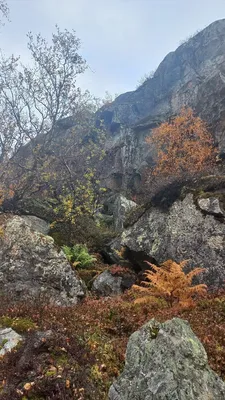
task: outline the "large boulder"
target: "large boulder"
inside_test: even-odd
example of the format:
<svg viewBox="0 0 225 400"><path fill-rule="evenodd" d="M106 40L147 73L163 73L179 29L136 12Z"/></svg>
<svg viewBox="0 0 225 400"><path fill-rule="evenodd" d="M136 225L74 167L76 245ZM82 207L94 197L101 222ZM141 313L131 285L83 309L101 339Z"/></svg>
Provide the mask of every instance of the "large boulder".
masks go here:
<svg viewBox="0 0 225 400"><path fill-rule="evenodd" d="M116 231L122 230L124 226L124 222L127 216L130 211L137 207L137 204L133 201L128 199L122 195L118 195L114 203L113 215L114 219L114 227Z"/></svg>
<svg viewBox="0 0 225 400"><path fill-rule="evenodd" d="M196 204L193 194L189 193L182 199L177 200L166 210L159 207L152 207L143 214L134 225L127 229L122 233L121 242L121 246L125 246L132 254L141 252L156 262L161 263L168 259L172 259L178 262L186 259L190 260L189 265L190 269L195 266L204 267L205 271L198 277L198 280L205 283L211 287L222 287L225 280L225 270L224 266L225 252L225 225L223 220L217 218L211 213L211 209L202 211Z"/></svg>
<svg viewBox="0 0 225 400"><path fill-rule="evenodd" d="M123 372L110 388L109 395L109 400L224 400L225 396L225 384L209 367L207 363L207 355L202 344L192 331L188 323L178 318L174 318L164 323L159 323L153 319L146 324L138 331L132 334L130 338L127 346L125 367Z"/></svg>
<svg viewBox="0 0 225 400"><path fill-rule="evenodd" d="M11 296L13 298L23 299L30 298L38 298L44 294L48 300L54 304L68 306L76 303L85 296L85 290L83 284L74 271L67 260L65 254L56 247L52 238L34 230L29 221L25 221L22 217L15 216L6 221L5 225L2 229L3 232L0 238L0 288L1 292Z"/></svg>

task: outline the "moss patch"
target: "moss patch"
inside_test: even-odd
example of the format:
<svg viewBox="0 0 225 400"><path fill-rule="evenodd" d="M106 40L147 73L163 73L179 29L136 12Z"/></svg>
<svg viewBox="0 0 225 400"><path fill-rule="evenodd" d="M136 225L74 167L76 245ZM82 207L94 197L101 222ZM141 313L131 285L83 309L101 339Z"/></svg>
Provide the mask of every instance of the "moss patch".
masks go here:
<svg viewBox="0 0 225 400"><path fill-rule="evenodd" d="M37 329L37 325L29 318L12 318L8 316L4 316L0 317L0 325L4 327L9 327L16 331L18 333L23 333L28 331Z"/></svg>

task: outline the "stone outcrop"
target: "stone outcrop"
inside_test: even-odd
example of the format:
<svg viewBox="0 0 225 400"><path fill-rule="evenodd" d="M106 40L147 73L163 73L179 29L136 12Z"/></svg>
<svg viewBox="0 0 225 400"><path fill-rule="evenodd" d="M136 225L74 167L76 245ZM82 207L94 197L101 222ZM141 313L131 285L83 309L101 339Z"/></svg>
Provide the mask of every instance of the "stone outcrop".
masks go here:
<svg viewBox="0 0 225 400"><path fill-rule="evenodd" d="M72 269L63 252L58 250L54 244L54 240L49 236L35 230L30 226L30 222L27 223L22 217L16 216L6 221L5 225L2 229L2 234L0 240L0 291L14 298L23 299L30 298L37 299L44 295L46 300L58 305L68 306L76 303L85 296L85 289L83 283Z"/></svg>
<svg viewBox="0 0 225 400"><path fill-rule="evenodd" d="M126 353L126 358L124 370L117 380L110 388L109 393L109 400L223 400L225 397L225 383L209 367L207 363L207 355L201 343L192 331L188 323L178 318L174 318L164 323L159 323L153 319L147 323L138 331L132 334L129 340Z"/></svg>
<svg viewBox="0 0 225 400"><path fill-rule="evenodd" d="M212 287L222 287L225 280L225 270L224 266L225 252L225 225L223 220L216 218L211 212L207 213L199 208L193 198L193 194L189 193L182 199L177 199L167 211L158 207L152 207L143 214L134 225L123 231L121 238L121 245L126 246L129 251L134 252L141 252L158 263L161 263L168 259L172 259L178 262L186 259L190 260L189 268L196 266L202 267L206 270L197 278L201 281Z"/></svg>
<svg viewBox="0 0 225 400"><path fill-rule="evenodd" d="M106 144L107 160L105 161L104 176L106 185L114 190L121 191L130 188L135 192L141 191L141 177L143 168L147 165L151 165L154 158L154 151L145 142L145 138L150 135L151 129L179 112L182 106L190 106L202 118L206 120L222 153L225 149L225 62L225 18L213 23L181 45L177 50L168 54L161 63L155 72L153 77L148 79L135 91L122 94L112 103L106 106L97 113L97 118L103 120L111 133Z"/></svg>
<svg viewBox="0 0 225 400"><path fill-rule="evenodd" d="M42 219L32 215L26 215L22 216L23 220L28 224L32 231L33 230L41 233L44 235L48 235L48 234L50 230L50 224Z"/></svg>
<svg viewBox="0 0 225 400"><path fill-rule="evenodd" d="M133 201L128 199L124 196L121 194L111 195L104 203L103 210L104 213L103 216L112 217L112 221L111 224L115 231L119 231L123 229L124 225L124 222L127 216L130 211L137 207L137 204ZM107 221L106 218L105 221Z"/></svg>
<svg viewBox="0 0 225 400"><path fill-rule="evenodd" d="M98 161L96 167L100 173L103 185L115 192L127 195L128 191L134 193L142 192L142 180L143 170L154 162L155 156L154 149L149 147L144 139L151 134L151 130L167 119L179 113L182 106L190 106L202 118L207 121L210 129L221 152L225 152L225 18L213 23L191 38L165 57L151 78L147 79L137 90L122 94L116 98L114 102L99 109L94 118L96 127L100 127L103 120L107 129L108 135L104 145L106 156L102 163ZM54 147L54 153L68 142L68 148L71 143L71 134L75 129L79 132L79 122L71 118L66 118L58 122L58 127L53 141L50 146ZM17 207L22 212L31 213L31 208L35 210L34 214L47 220L54 220L53 209L46 204L31 204L33 199L28 199ZM21 153L21 160L29 157L31 150L27 144Z"/></svg>

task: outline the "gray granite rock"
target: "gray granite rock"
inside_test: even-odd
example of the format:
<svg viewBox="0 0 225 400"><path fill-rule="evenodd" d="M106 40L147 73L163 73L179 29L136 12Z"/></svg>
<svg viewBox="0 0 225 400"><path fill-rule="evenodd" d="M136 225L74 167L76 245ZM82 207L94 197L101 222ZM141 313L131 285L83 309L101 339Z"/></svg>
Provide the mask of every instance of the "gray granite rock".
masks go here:
<svg viewBox="0 0 225 400"><path fill-rule="evenodd" d="M208 213L209 214L220 216L225 216L224 210L221 207L219 199L215 197L211 197L207 198L200 198L197 200L198 206L199 204L200 209Z"/></svg>
<svg viewBox="0 0 225 400"><path fill-rule="evenodd" d="M75 304L86 295L84 285L70 265L66 258L65 254L56 247L52 238L32 229L29 223L19 216L15 216L7 221L4 229L4 233L0 239L0 290L10 296L21 299L31 298L36 299L43 295L52 303L66 306Z"/></svg>
<svg viewBox="0 0 225 400"><path fill-rule="evenodd" d="M201 343L195 335L187 322L178 318L174 318L164 323L159 323L153 319L147 323L138 331L132 334L129 340L127 348L125 366L123 372L110 388L109 393L109 400L224 400L225 396L225 383L209 367L207 361L207 355Z"/></svg>
<svg viewBox="0 0 225 400"><path fill-rule="evenodd" d="M50 230L50 223L42 219L32 215L24 215L22 217L32 230L39 232L47 236Z"/></svg>
<svg viewBox="0 0 225 400"><path fill-rule="evenodd" d="M123 292L122 287L122 277L117 276L113 276L110 272L106 270L97 277L94 281L92 287L92 291L99 296L109 296L118 295L122 293Z"/></svg>
<svg viewBox="0 0 225 400"><path fill-rule="evenodd" d="M133 209L137 207L137 204L133 201L128 199L124 196L121 194L117 194L106 198L108 199L104 202L103 211L106 213L102 215L104 216L111 217L112 219L112 225L115 231L120 231L124 226L124 222L128 213Z"/></svg>
<svg viewBox="0 0 225 400"><path fill-rule="evenodd" d="M144 213L133 226L123 231L121 238L121 246L125 246L132 251L139 252L141 251L159 263L161 263L168 259L172 259L178 262L182 260L189 259L189 264L190 268L198 266L206 269L199 277L199 281L214 287L220 287L224 284L225 276L224 260L225 258L225 224L209 214L204 215L198 207L196 207L192 194L187 194L184 199L175 201L171 207L166 211L156 207L153 207Z"/></svg>

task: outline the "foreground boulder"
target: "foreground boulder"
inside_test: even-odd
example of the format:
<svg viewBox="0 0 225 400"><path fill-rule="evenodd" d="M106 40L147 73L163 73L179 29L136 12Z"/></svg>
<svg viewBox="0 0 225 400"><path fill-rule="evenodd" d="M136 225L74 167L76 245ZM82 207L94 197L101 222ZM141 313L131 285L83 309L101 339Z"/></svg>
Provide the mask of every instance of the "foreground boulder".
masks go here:
<svg viewBox="0 0 225 400"><path fill-rule="evenodd" d="M16 216L8 220L2 228L2 234L0 240L0 290L11 297L23 300L27 298L39 298L43 295L52 303L66 306L76 304L80 298L84 297L85 293L84 287L81 281L72 269L63 252L57 249L52 238L32 229L30 222L25 221L22 217Z"/></svg>
<svg viewBox="0 0 225 400"><path fill-rule="evenodd" d="M178 318L174 318L164 323L159 323L153 319L146 324L138 331L131 335L128 345L126 355L126 361L124 370L116 382L110 387L109 396L109 400L224 400L225 396L225 384L209 367L207 363L207 355L201 343L192 331L188 323Z"/></svg>

